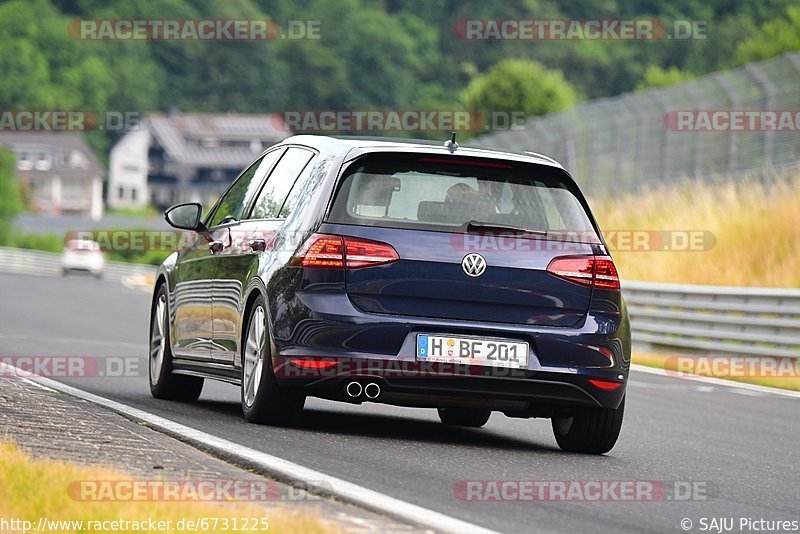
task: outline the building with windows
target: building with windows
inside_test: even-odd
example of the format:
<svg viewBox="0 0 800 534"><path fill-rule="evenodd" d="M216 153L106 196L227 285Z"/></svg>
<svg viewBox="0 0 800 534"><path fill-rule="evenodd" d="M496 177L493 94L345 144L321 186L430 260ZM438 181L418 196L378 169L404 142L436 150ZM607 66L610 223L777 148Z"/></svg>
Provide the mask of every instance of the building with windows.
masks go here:
<svg viewBox="0 0 800 534"><path fill-rule="evenodd" d="M14 152L16 159L16 173L29 206L36 212L52 215L75 215L98 220L103 216L103 181L105 169L80 133L70 132L15 132L0 132L0 145Z"/></svg>
<svg viewBox="0 0 800 534"><path fill-rule="evenodd" d="M177 203L196 201L208 206L225 190L241 171L265 149L290 135L280 115L207 114L170 112L166 114L156 113L145 116L137 129L127 132L111 149L109 161L109 183L107 200L109 207L139 207L150 204L162 209Z"/></svg>

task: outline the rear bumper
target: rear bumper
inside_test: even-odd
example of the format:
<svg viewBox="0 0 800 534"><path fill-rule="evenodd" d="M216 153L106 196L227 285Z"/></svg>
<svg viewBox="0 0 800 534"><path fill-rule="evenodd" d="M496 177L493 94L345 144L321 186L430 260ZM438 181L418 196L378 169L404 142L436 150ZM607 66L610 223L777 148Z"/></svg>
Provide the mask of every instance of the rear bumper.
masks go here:
<svg viewBox="0 0 800 534"><path fill-rule="evenodd" d="M358 403L368 401L415 407L482 407L504 412L508 415L523 417L549 417L577 407L618 407L624 395L627 373L621 381L619 372L606 370L589 373L516 371L469 366L462 366L457 370L448 365L442 373L429 368L414 372L414 368L420 368L413 362L397 362L389 365L341 360L335 366L324 369L310 369L298 367L291 358L276 357L272 360L279 383L284 387L299 390L308 395L342 401ZM346 386L353 380L361 384L376 383L381 387L381 395L374 399L369 399L362 395L354 399L346 393ZM589 383L589 378L621 383L620 388L605 392ZM328 358L315 361L334 361Z"/></svg>
<svg viewBox="0 0 800 534"><path fill-rule="evenodd" d="M62 257L62 269L66 271L87 271L95 274L102 273L104 269L104 261L102 258L87 256L72 255L68 257Z"/></svg>
<svg viewBox="0 0 800 534"><path fill-rule="evenodd" d="M589 312L580 325L572 328L473 322L372 314L357 310L345 294L297 292L290 306L273 309L273 364L279 383L285 387L301 390L308 395L352 402L368 400L350 398L344 391L350 381L374 382L381 386L382 394L375 401L408 406L433 407L478 405L521 416L543 416L577 407L596 407L617 408L624 396L630 361L630 336L628 319L623 307L614 313ZM434 365L416 361L416 336L421 333L439 333L512 339L527 342L531 350L527 369L516 370L462 365ZM605 390L590 384L590 379L621 383L618 389ZM301 367L301 361L328 360L330 367L320 368ZM612 362L595 347L608 348L612 354Z"/></svg>

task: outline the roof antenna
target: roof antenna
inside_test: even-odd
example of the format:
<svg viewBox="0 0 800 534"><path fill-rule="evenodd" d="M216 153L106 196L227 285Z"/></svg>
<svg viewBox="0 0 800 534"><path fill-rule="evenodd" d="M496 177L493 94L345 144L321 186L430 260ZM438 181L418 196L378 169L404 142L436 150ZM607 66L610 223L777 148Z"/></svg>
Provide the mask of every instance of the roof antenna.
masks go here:
<svg viewBox="0 0 800 534"><path fill-rule="evenodd" d="M456 133L457 132L453 131L450 139L446 141L445 141L444 145L451 153L456 151L459 147L458 143L456 141Z"/></svg>

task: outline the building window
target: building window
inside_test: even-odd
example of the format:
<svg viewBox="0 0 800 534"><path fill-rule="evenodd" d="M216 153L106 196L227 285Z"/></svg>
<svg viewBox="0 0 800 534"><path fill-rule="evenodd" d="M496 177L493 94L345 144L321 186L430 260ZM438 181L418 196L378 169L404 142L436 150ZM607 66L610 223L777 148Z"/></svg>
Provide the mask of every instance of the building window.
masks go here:
<svg viewBox="0 0 800 534"><path fill-rule="evenodd" d="M134 188L132 188L131 191L131 199L132 201L136 201L137 197L137 190Z"/></svg>
<svg viewBox="0 0 800 534"><path fill-rule="evenodd" d="M26 171L33 169L33 162L29 158L29 154L24 152L19 154L19 157L17 163L17 167L19 170Z"/></svg>
<svg viewBox="0 0 800 534"><path fill-rule="evenodd" d="M124 199L124 195L125 191L124 187L119 187L118 190L118 199Z"/></svg>

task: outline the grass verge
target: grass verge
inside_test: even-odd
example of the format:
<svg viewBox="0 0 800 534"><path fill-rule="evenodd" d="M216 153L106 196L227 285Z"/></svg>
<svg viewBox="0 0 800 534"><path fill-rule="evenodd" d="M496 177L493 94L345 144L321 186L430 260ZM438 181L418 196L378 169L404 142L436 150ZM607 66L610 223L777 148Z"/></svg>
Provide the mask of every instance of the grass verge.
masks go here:
<svg viewBox="0 0 800 534"><path fill-rule="evenodd" d="M138 530L131 524L129 529L111 528L116 532L149 532L170 533L187 532L178 528L179 519L227 518L231 521L237 519L241 525L244 518L249 518L250 526L263 518L267 519L270 532L325 534L337 532L332 526L321 523L317 518L284 510L264 509L248 503L238 502L213 503L194 501L94 501L74 500L67 491L71 482L85 480L130 480L129 476L119 471L104 468L79 466L71 463L34 459L8 442L0 442L0 518L30 521L36 528L40 518L56 521L72 521L72 525L52 525L46 532L89 532L98 530L87 527L89 521L147 521L170 521L170 528L162 530ZM215 530L200 528L197 532L214 532ZM254 529L249 532L264 532L263 528ZM76 522L82 522L84 526L78 526Z"/></svg>
<svg viewBox="0 0 800 534"><path fill-rule="evenodd" d="M679 250L664 250L660 245L637 251L633 246L615 248L612 238L609 243L622 280L720 285L778 287L800 287L800 240L796 238L800 223L800 172L795 172L766 185L750 180L737 182L691 183L659 188L639 193L628 193L591 202L592 207L604 233L650 231L672 236L683 231L702 232L714 235L700 246Z"/></svg>

